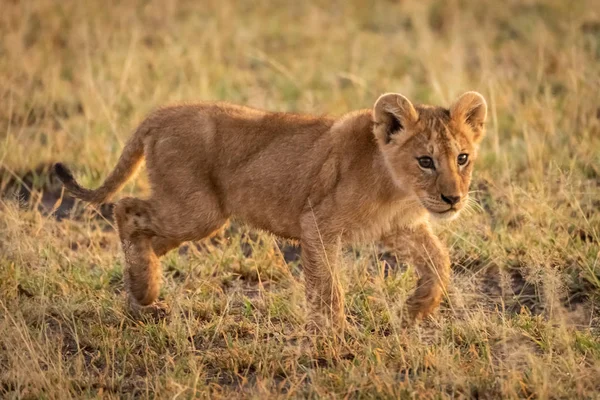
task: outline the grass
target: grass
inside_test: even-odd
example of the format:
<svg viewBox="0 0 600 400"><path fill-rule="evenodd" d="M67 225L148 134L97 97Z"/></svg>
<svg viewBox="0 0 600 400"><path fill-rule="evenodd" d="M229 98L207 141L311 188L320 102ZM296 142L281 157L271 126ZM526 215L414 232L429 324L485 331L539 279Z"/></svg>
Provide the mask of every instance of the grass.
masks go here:
<svg viewBox="0 0 600 400"><path fill-rule="evenodd" d="M2 168L0 215L0 398L26 398L219 397L226 398L595 398L600 388L600 62L600 8L597 1L487 1L325 2L133 1L121 2L36 0L28 2L4 1L0 18L0 160ZM490 104L490 121L471 190L481 209L437 229L452 250L453 284L438 314L418 326L402 329L396 315L416 282L412 269L385 266L375 244L346 253L343 266L349 327L343 340L306 339L302 269L270 235L237 227L211 241L172 252L163 259L165 283L162 296L173 308L169 317L160 321L134 319L125 311L122 278L122 255L109 216L81 206L56 216L47 212L57 207L57 183L44 166L59 159L73 166L84 185L96 186L114 165L128 134L152 108L175 101L224 100L273 110L336 114L371 106L380 93L397 90L416 102L446 104L466 89L482 91ZM149 189L143 172L121 194L145 195Z"/></svg>

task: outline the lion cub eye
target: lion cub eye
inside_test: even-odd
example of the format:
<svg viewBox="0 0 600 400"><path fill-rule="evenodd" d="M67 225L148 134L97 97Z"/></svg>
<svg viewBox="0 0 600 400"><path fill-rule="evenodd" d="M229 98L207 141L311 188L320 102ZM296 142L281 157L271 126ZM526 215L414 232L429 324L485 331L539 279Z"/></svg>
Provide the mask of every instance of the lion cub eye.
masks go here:
<svg viewBox="0 0 600 400"><path fill-rule="evenodd" d="M458 165L462 165L461 166L465 165L468 161L469 154L460 154L457 159Z"/></svg>
<svg viewBox="0 0 600 400"><path fill-rule="evenodd" d="M433 169L434 167L434 163L431 157L425 156L417 158L419 165L422 168L429 169Z"/></svg>

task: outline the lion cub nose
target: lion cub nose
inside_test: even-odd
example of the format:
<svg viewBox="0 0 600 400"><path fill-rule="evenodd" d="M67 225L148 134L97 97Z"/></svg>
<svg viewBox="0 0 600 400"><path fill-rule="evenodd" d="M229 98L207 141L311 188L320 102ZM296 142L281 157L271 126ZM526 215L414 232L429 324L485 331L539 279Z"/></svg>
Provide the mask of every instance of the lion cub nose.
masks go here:
<svg viewBox="0 0 600 400"><path fill-rule="evenodd" d="M459 202L460 200L460 196L446 196L442 194L441 197L444 202L452 206Z"/></svg>

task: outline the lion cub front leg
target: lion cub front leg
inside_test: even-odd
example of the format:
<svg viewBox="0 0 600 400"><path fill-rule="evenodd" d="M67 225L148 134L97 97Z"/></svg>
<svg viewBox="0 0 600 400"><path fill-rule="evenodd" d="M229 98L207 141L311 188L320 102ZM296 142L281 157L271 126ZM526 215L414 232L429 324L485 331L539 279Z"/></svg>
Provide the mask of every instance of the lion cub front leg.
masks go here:
<svg viewBox="0 0 600 400"><path fill-rule="evenodd" d="M306 296L308 308L308 329L318 331L332 327L336 329L343 329L345 320L344 311L344 300L339 275L338 262L340 250L340 238L332 235L323 234L317 227L312 215L306 218L303 228L301 243L301 255L306 287Z"/></svg>
<svg viewBox="0 0 600 400"><path fill-rule="evenodd" d="M450 277L450 260L446 248L435 235L427 223L410 228L399 229L391 235L383 239L385 245L397 253L401 257L414 264L419 275L417 286L414 292L407 302L407 308L411 319L422 319L437 309L446 290Z"/></svg>

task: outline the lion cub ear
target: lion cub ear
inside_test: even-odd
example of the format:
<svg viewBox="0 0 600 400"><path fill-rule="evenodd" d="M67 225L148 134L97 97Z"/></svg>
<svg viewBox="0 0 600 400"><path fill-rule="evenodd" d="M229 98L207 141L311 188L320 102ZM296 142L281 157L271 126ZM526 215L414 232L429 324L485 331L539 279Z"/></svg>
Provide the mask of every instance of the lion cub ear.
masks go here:
<svg viewBox="0 0 600 400"><path fill-rule="evenodd" d="M374 105L373 114L375 125L374 133L379 141L386 144L391 142L393 136L418 120L418 115L413 105L407 98L400 94L394 93L388 93L380 96Z"/></svg>
<svg viewBox="0 0 600 400"><path fill-rule="evenodd" d="M463 94L454 102L450 108L450 115L452 119L469 124L473 130L475 135L473 139L475 142L479 142L483 138L484 132L484 125L487 115L487 104L483 96L477 92L471 91Z"/></svg>

